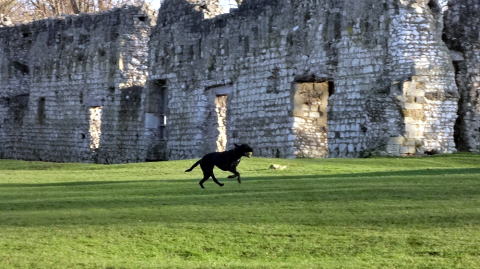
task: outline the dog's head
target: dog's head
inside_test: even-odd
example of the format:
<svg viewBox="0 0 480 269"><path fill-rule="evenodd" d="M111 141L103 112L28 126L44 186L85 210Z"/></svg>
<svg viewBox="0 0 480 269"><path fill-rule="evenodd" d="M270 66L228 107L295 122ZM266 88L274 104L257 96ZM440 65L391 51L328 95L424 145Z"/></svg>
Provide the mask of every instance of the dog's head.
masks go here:
<svg viewBox="0 0 480 269"><path fill-rule="evenodd" d="M234 144L235 148L235 150L240 152L243 155L241 156L245 156L249 158L253 155L253 150L249 145L245 144Z"/></svg>

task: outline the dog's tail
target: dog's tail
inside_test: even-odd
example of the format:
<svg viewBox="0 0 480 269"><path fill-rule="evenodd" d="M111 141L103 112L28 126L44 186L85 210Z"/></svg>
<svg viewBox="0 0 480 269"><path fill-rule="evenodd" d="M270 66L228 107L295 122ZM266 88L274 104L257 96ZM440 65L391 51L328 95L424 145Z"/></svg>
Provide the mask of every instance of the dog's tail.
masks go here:
<svg viewBox="0 0 480 269"><path fill-rule="evenodd" d="M184 171L187 172L191 172L194 168L200 164L200 160L198 161L190 168Z"/></svg>

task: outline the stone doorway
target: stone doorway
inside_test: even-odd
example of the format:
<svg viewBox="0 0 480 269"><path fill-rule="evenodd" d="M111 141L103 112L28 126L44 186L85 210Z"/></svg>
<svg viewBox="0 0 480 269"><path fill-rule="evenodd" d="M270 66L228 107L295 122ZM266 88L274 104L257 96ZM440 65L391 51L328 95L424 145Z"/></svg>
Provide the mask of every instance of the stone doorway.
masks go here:
<svg viewBox="0 0 480 269"><path fill-rule="evenodd" d="M209 90L208 94L209 96L209 104L205 127L206 147L203 151L207 152L219 152L227 150L228 144L228 115L229 93L231 92L231 88L227 86L220 86Z"/></svg>
<svg viewBox="0 0 480 269"><path fill-rule="evenodd" d="M296 157L313 158L323 158L328 157L328 120L327 115L329 95L333 93L333 83L329 81L323 82L304 82L295 84L294 105L293 104L294 131L296 138L295 146L296 148Z"/></svg>
<svg viewBox="0 0 480 269"><path fill-rule="evenodd" d="M166 144L167 140L166 127L167 123L168 101L168 95L166 81L164 80L152 80L147 85L147 97L146 102L145 125L145 135L147 139L148 149L146 159L148 161L158 161L167 159Z"/></svg>

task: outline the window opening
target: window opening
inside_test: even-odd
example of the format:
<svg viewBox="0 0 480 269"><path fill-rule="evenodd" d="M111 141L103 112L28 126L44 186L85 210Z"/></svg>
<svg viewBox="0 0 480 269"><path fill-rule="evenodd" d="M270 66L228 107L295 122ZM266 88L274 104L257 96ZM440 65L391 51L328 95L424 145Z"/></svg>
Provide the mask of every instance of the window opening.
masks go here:
<svg viewBox="0 0 480 269"><path fill-rule="evenodd" d="M218 133L216 141L216 151L221 152L221 151L225 151L227 146L227 106L228 96L226 95L217 95L215 99L215 110L217 121L217 131Z"/></svg>
<svg viewBox="0 0 480 269"><path fill-rule="evenodd" d="M147 160L151 161L166 160L166 145L167 135L166 131L167 125L168 97L168 92L165 80L154 80L149 83L148 90L146 107L145 124L146 134L149 141L149 149L147 155Z"/></svg>
<svg viewBox="0 0 480 269"><path fill-rule="evenodd" d="M156 132L157 136L160 140L166 140L165 129L167 122L167 118L166 113L167 109L167 91L165 81L161 80L157 80L152 82L149 92L147 103L147 115L150 121L147 128L156 130L150 130Z"/></svg>
<svg viewBox="0 0 480 269"><path fill-rule="evenodd" d="M204 126L205 148L203 149L205 153L216 151L219 152L227 150L228 144L229 129L230 131L228 115L229 97L231 95L232 89L231 85L217 85L206 89L207 97L209 101L206 111L207 112Z"/></svg>
<svg viewBox="0 0 480 269"><path fill-rule="evenodd" d="M89 123L90 145L90 149L92 150L96 150L100 147L101 131L101 126L102 120L101 122L102 114L102 108L101 106L98 106L94 107L90 107L89 110Z"/></svg>
<svg viewBox="0 0 480 269"><path fill-rule="evenodd" d="M333 82L326 81L324 82L315 82L297 83L294 98L294 107L293 111L294 123L294 131L297 137L296 143L297 153L297 157L328 157L328 121L327 117L328 101L329 95L334 93Z"/></svg>
<svg viewBox="0 0 480 269"><path fill-rule="evenodd" d="M40 97L38 101L37 114L37 120L38 124L43 125L45 122L46 117L45 112L45 105L46 101L45 97Z"/></svg>

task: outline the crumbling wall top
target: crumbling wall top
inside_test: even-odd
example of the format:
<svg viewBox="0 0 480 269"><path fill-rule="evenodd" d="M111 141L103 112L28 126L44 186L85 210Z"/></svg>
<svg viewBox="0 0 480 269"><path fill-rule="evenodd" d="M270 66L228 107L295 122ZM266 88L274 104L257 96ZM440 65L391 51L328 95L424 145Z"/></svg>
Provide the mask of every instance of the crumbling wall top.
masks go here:
<svg viewBox="0 0 480 269"><path fill-rule="evenodd" d="M10 26L9 28L24 29L28 28L34 31L41 31L42 29L46 29L54 25L64 25L64 27L77 26L83 24L92 24L100 22L104 22L112 18L118 20L113 22L116 26L123 23L129 23L129 21L125 19L120 15L126 13L137 14L137 17L142 21L151 25L151 26L155 25L156 19L156 11L147 5L127 5L120 7L102 12L96 13L84 13L72 15L67 15L59 17L42 19L23 24L13 24L7 17L0 13L1 18L0 27L5 26Z"/></svg>
<svg viewBox="0 0 480 269"><path fill-rule="evenodd" d="M257 13L261 13L267 6L278 5L282 2L288 3L291 1L279 0L235 0L238 8L233 9L226 13L219 0L165 0L165 1L160 8L158 19L158 24L165 26L176 22L180 20L186 20L185 17L189 18L188 20L200 21L204 20L211 21L208 19L223 19L224 17L235 16L242 16L253 12Z"/></svg>

